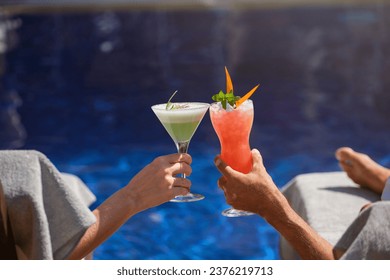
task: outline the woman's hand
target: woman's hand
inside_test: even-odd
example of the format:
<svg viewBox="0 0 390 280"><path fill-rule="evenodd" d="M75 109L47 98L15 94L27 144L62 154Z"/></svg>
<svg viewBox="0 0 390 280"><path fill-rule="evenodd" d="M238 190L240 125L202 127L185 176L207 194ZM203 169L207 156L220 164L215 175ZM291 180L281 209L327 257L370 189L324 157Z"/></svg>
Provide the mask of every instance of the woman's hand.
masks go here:
<svg viewBox="0 0 390 280"><path fill-rule="evenodd" d="M188 193L191 186L190 180L175 176L181 174L190 175L192 171L191 167L192 157L188 154L171 154L169 155L158 157L145 167L135 176L132 179L125 188L128 190L129 196L133 201L135 203L136 211L137 212L156 206L168 201L178 195L184 195Z"/></svg>

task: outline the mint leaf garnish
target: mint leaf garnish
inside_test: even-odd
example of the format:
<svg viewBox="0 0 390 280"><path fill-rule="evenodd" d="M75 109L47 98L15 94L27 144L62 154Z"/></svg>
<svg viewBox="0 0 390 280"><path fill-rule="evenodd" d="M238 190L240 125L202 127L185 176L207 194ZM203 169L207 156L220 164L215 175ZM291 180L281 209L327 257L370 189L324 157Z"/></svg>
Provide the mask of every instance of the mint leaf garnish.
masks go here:
<svg viewBox="0 0 390 280"><path fill-rule="evenodd" d="M223 108L226 110L227 106L227 102L228 103L233 107L235 106L236 101L240 99L240 96L235 96L233 93L233 91L229 91L231 92L225 94L222 90L219 93L212 96L212 100L216 101L217 102L221 102Z"/></svg>

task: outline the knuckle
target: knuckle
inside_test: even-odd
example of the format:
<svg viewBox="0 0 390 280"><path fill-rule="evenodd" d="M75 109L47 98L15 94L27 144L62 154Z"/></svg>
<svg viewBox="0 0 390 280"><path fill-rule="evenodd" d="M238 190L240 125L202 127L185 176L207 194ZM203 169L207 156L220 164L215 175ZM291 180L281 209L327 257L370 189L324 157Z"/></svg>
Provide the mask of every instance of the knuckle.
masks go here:
<svg viewBox="0 0 390 280"><path fill-rule="evenodd" d="M192 157L188 154L182 154L179 160L189 164L193 163L192 162Z"/></svg>
<svg viewBox="0 0 390 280"><path fill-rule="evenodd" d="M164 160L162 156L160 156L158 157L153 160L153 164L158 166L162 164Z"/></svg>
<svg viewBox="0 0 390 280"><path fill-rule="evenodd" d="M166 174L163 176L165 184L169 186L172 185L174 180L173 177L168 174Z"/></svg>

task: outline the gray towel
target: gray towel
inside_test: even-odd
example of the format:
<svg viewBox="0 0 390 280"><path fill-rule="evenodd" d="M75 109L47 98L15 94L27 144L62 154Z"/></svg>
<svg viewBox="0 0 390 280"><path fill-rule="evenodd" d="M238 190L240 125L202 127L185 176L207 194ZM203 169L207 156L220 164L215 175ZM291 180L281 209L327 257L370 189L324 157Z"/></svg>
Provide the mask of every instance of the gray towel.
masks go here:
<svg viewBox="0 0 390 280"><path fill-rule="evenodd" d="M335 246L335 249L345 251L345 252L340 259L353 259L357 260L364 259L369 259L373 260L378 259L383 259L390 260L390 201L380 201L372 204L369 208L365 209L349 227Z"/></svg>
<svg viewBox="0 0 390 280"><path fill-rule="evenodd" d="M61 174L46 156L39 152L31 150L19 151L7 150L0 152L0 193L0 201L1 219L6 233L10 231L9 225L13 234L13 238L18 259L65 259L77 244L86 229L96 221L95 217L88 207L95 201L95 197L83 183L76 177L69 174Z"/></svg>
<svg viewBox="0 0 390 280"><path fill-rule="evenodd" d="M349 226L358 217L361 207L368 203L378 201L380 196L367 189L362 188L357 185L343 172L326 172L322 173L315 173L303 174L296 177L283 187L282 191L288 200L292 208L315 230L324 238L333 245L339 240ZM283 259L298 259L299 257L295 251L285 239L281 236L280 243L280 254Z"/></svg>

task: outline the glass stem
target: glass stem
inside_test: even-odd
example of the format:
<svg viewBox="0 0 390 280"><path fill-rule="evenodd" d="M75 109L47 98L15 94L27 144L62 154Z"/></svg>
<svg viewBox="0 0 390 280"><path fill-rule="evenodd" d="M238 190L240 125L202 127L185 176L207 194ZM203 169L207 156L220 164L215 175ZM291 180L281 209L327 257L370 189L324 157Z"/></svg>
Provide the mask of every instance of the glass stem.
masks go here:
<svg viewBox="0 0 390 280"><path fill-rule="evenodd" d="M177 142L176 144L178 153L188 153L188 149L190 141L185 141L187 142ZM185 174L181 174L182 178L186 178Z"/></svg>

